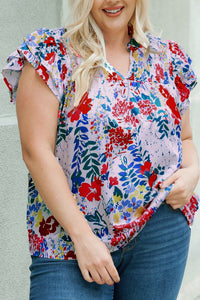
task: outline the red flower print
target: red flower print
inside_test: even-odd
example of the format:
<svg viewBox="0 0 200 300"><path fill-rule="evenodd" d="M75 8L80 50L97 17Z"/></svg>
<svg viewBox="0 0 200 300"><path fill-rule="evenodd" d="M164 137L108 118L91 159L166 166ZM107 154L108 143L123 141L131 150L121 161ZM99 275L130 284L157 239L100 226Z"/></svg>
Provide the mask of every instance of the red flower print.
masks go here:
<svg viewBox="0 0 200 300"><path fill-rule="evenodd" d="M111 187L112 186L120 184L118 182L118 181L117 177L111 177L109 179Z"/></svg>
<svg viewBox="0 0 200 300"><path fill-rule="evenodd" d="M110 142L105 145L105 151L106 157L110 157L112 156L113 146L114 145L118 147L120 146L122 148L119 150L126 150L128 146L129 145L133 143L131 135L131 131L129 129L126 134L121 126L120 126L116 128L111 128L109 131Z"/></svg>
<svg viewBox="0 0 200 300"><path fill-rule="evenodd" d="M156 105L150 103L152 102L150 100L146 100L144 101L140 100L138 103L139 109L140 109L140 113L142 113L144 115L149 115L151 114L153 110L157 110L157 109Z"/></svg>
<svg viewBox="0 0 200 300"><path fill-rule="evenodd" d="M50 52L52 53L47 53L46 57L45 55L45 60L48 61L48 62L50 65L54 63L56 55L55 52Z"/></svg>
<svg viewBox="0 0 200 300"><path fill-rule="evenodd" d="M9 83L5 77L4 76L4 81L6 84L10 92L12 92L13 86Z"/></svg>
<svg viewBox="0 0 200 300"><path fill-rule="evenodd" d="M39 237L38 235L34 233L34 235L31 229L29 229L28 232L29 244L30 242L31 248L35 251L40 251L41 247L42 242L43 244L44 239L43 237Z"/></svg>
<svg viewBox="0 0 200 300"><path fill-rule="evenodd" d="M69 251L65 254L64 255L64 260L75 259L76 259L76 256L74 252L73 251Z"/></svg>
<svg viewBox="0 0 200 300"><path fill-rule="evenodd" d="M198 209L198 202L196 197L194 196L196 195L192 195L192 196L189 202L183 207L182 211L185 216L186 216L188 225L191 225L193 222L195 214Z"/></svg>
<svg viewBox="0 0 200 300"><path fill-rule="evenodd" d="M146 224L149 219L150 219L154 212L152 208L148 209L147 209L139 219L138 225L140 226L138 227L141 227Z"/></svg>
<svg viewBox="0 0 200 300"><path fill-rule="evenodd" d="M92 104L91 105L92 99L90 98L88 98L88 92L86 92L83 96L80 103L80 109L83 114L86 114L91 110Z"/></svg>
<svg viewBox="0 0 200 300"><path fill-rule="evenodd" d="M48 79L49 79L49 75L48 74L45 67L43 65L39 65L37 69L36 70L37 72L43 80L47 83Z"/></svg>
<svg viewBox="0 0 200 300"><path fill-rule="evenodd" d="M109 132L110 142L113 143L118 146L119 145L123 148L127 149L127 144L131 144L134 142L131 139L131 132L129 129L127 133L124 133L124 131L122 127L120 125L119 127L110 129Z"/></svg>
<svg viewBox="0 0 200 300"><path fill-rule="evenodd" d="M190 91L182 82L179 76L176 76L175 81L176 86L179 92L181 97L181 101L183 102L187 99L189 98Z"/></svg>
<svg viewBox="0 0 200 300"><path fill-rule="evenodd" d="M86 114L91 110L92 104L92 99L90 98L88 98L88 93L86 92L83 96L78 106L73 108L68 114L68 117L71 118L71 122L73 122L79 120L80 116L81 113Z"/></svg>
<svg viewBox="0 0 200 300"><path fill-rule="evenodd" d="M135 128L139 122L139 120L133 115L126 115L126 117L124 119L125 122L128 123L130 122Z"/></svg>
<svg viewBox="0 0 200 300"><path fill-rule="evenodd" d="M85 206L81 206L80 211L81 209L81 211L85 216L86 213L85 208L86 210Z"/></svg>
<svg viewBox="0 0 200 300"><path fill-rule="evenodd" d="M169 42L169 48L171 52L175 54L180 56L186 63L188 63L184 54L180 47L177 43L173 42Z"/></svg>
<svg viewBox="0 0 200 300"><path fill-rule="evenodd" d="M131 123L135 128L139 122L135 115L134 114L133 115L131 111L134 107L133 101L132 103L131 101L127 102L126 100L120 101L122 100L118 100L118 102L114 105L113 110L112 112L113 116L117 118L120 123L121 120L121 122L123 121L127 123Z"/></svg>
<svg viewBox="0 0 200 300"><path fill-rule="evenodd" d="M23 66L23 64L22 59L18 59L18 64L19 66Z"/></svg>
<svg viewBox="0 0 200 300"><path fill-rule="evenodd" d="M58 119L60 119L61 115L61 110L59 110L58 113Z"/></svg>
<svg viewBox="0 0 200 300"><path fill-rule="evenodd" d="M127 239L125 234L124 234L120 232L116 232L115 231L114 236L111 240L111 245L114 246L118 245L119 243L126 240Z"/></svg>
<svg viewBox="0 0 200 300"><path fill-rule="evenodd" d="M118 231L119 233L119 231L123 231L125 229L132 229L132 228L137 230L139 226L140 229L151 217L154 213L154 210L151 208L147 208L149 209L146 209L144 213L135 221L125 224L121 225L114 225L114 229Z"/></svg>
<svg viewBox="0 0 200 300"><path fill-rule="evenodd" d="M54 233L59 224L56 219L52 216L48 217L46 221L45 221L44 217L41 223L40 221L40 224L39 231L42 236L46 236L51 233Z"/></svg>
<svg viewBox="0 0 200 300"><path fill-rule="evenodd" d="M137 50L138 48L142 48L142 45L135 46L130 44L128 46L128 51L132 51L133 52Z"/></svg>
<svg viewBox="0 0 200 300"><path fill-rule="evenodd" d="M48 37L44 42L45 45L46 43L48 47L51 46L56 46L56 43L54 38L52 37Z"/></svg>
<svg viewBox="0 0 200 300"><path fill-rule="evenodd" d="M170 94L168 90L166 89L161 85L160 84L159 89L160 93L167 99L166 104L168 105L172 112L172 116L175 120L175 124L179 124L181 119L181 116L177 106L175 100Z"/></svg>
<svg viewBox="0 0 200 300"><path fill-rule="evenodd" d="M120 100L114 105L112 114L116 117L123 116L127 113L129 113L130 110L134 108L134 104L132 102L122 101Z"/></svg>
<svg viewBox="0 0 200 300"><path fill-rule="evenodd" d="M170 62L169 67L169 71L171 78L173 75L173 64L174 63Z"/></svg>
<svg viewBox="0 0 200 300"><path fill-rule="evenodd" d="M60 76L62 81L64 81L65 78L68 70L66 65L64 64L63 63L62 70Z"/></svg>
<svg viewBox="0 0 200 300"><path fill-rule="evenodd" d="M155 187L156 189L160 189L160 184L161 186L162 181L161 181L157 182L157 183Z"/></svg>
<svg viewBox="0 0 200 300"><path fill-rule="evenodd" d="M120 87L125 87L125 85L123 81L121 80L119 83Z"/></svg>
<svg viewBox="0 0 200 300"><path fill-rule="evenodd" d="M175 124L179 125L178 124L180 123L181 117L181 116L178 109L174 98L171 96L166 102L166 103L170 108L172 112L172 118L173 116L175 120Z"/></svg>
<svg viewBox="0 0 200 300"><path fill-rule="evenodd" d="M145 164L141 166L140 173L144 175L146 173L144 172L149 172L151 168L152 163L148 161L147 161L144 163Z"/></svg>
<svg viewBox="0 0 200 300"><path fill-rule="evenodd" d="M67 52L65 47L63 43L59 43L59 48L62 54L62 55L66 55Z"/></svg>
<svg viewBox="0 0 200 300"><path fill-rule="evenodd" d="M136 230L136 228L134 228L130 230L130 237L131 237L135 234Z"/></svg>
<svg viewBox="0 0 200 300"><path fill-rule="evenodd" d="M190 209L190 212L192 213L193 217L198 208L198 203L197 199L193 194L189 202L188 201L188 205Z"/></svg>
<svg viewBox="0 0 200 300"><path fill-rule="evenodd" d="M129 79L130 80L134 81L135 79L135 74L133 73Z"/></svg>
<svg viewBox="0 0 200 300"><path fill-rule="evenodd" d="M104 164L103 165L101 171L101 175L103 175L107 173L108 169L108 163Z"/></svg>
<svg viewBox="0 0 200 300"><path fill-rule="evenodd" d="M112 83L113 82L117 82L122 79L118 73L114 72L111 74L109 74L108 79L108 81Z"/></svg>
<svg viewBox="0 0 200 300"><path fill-rule="evenodd" d="M87 183L82 183L79 189L80 196L86 197L88 201L94 201L92 200L99 201L100 201L101 192L101 188L102 184L101 180L95 177L93 183L92 181L91 185Z"/></svg>
<svg viewBox="0 0 200 300"><path fill-rule="evenodd" d="M69 112L67 116L71 119L71 122L78 121L80 117L81 111L77 108L72 109L70 112Z"/></svg>
<svg viewBox="0 0 200 300"><path fill-rule="evenodd" d="M171 96L168 90L166 89L161 85L159 85L159 90L162 95L167 99Z"/></svg>
<svg viewBox="0 0 200 300"><path fill-rule="evenodd" d="M160 68L162 67L158 64L155 64L156 70L156 80L160 83L161 80L164 80L164 72L163 68Z"/></svg>
<svg viewBox="0 0 200 300"><path fill-rule="evenodd" d="M150 177L148 181L149 182L149 186L152 188L153 185L157 178L157 174L153 171L153 173Z"/></svg>

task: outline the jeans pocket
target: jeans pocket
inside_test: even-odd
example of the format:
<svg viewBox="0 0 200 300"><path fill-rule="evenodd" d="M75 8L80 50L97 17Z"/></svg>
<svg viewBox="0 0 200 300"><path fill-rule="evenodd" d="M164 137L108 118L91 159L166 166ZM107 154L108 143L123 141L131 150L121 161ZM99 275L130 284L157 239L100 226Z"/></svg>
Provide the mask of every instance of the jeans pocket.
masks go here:
<svg viewBox="0 0 200 300"><path fill-rule="evenodd" d="M171 212L175 214L177 214L177 217L175 218L179 218L178 215L183 218L185 221L184 221L186 225L187 231L189 228L189 231L191 231L191 227L189 226L186 218L181 210L182 209L176 208L178 209L173 209L171 205L166 203L165 201L163 204L166 204L167 209Z"/></svg>
<svg viewBox="0 0 200 300"><path fill-rule="evenodd" d="M173 209L173 207L169 204L168 204L165 202L166 205L169 210L175 212L180 212L180 209L179 208L175 209Z"/></svg>

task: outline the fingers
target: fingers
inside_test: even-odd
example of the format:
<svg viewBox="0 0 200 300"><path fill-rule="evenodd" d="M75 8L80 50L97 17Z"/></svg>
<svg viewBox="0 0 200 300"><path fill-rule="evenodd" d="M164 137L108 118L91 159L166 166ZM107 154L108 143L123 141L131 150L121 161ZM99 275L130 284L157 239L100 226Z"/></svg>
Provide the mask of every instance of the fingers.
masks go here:
<svg viewBox="0 0 200 300"><path fill-rule="evenodd" d="M178 199L180 198L176 199L167 199L166 197L166 203L168 204L174 209L180 208L187 204L189 202L190 198L185 198L187 199L182 198Z"/></svg>
<svg viewBox="0 0 200 300"><path fill-rule="evenodd" d="M174 184L170 192L166 198L166 203L170 205L174 209L180 208L189 202L190 199L192 195L192 193L188 192L187 188L185 187L181 181L182 180L177 180Z"/></svg>
<svg viewBox="0 0 200 300"><path fill-rule="evenodd" d="M93 280L90 274L87 269L82 270L80 267L80 269L83 277L87 282L92 283L93 281Z"/></svg>
<svg viewBox="0 0 200 300"><path fill-rule="evenodd" d="M161 183L160 182L160 186L159 184L160 188L164 189L165 188L169 186L175 182L177 178L177 176L176 171L174 174L169 177Z"/></svg>
<svg viewBox="0 0 200 300"><path fill-rule="evenodd" d="M175 183L172 188L168 195L167 194L166 200L174 200L180 197L180 189L178 184L176 183Z"/></svg>
<svg viewBox="0 0 200 300"><path fill-rule="evenodd" d="M170 200L175 199L181 199L190 201L188 199L190 195L190 194L187 189L186 186L184 186L183 182L181 180L177 180L174 184L171 190L166 199Z"/></svg>
<svg viewBox="0 0 200 300"><path fill-rule="evenodd" d="M109 273L106 268L103 268L101 271L101 275L104 281L104 283L108 284L108 285L112 286L114 283L113 279L110 277Z"/></svg>
<svg viewBox="0 0 200 300"><path fill-rule="evenodd" d="M181 208L182 206L182 205L178 203L174 203L174 204L170 202L171 203L165 202L168 204L175 210Z"/></svg>
<svg viewBox="0 0 200 300"><path fill-rule="evenodd" d="M180 202L176 200L167 200L166 198L166 203L171 206L174 210L179 208L183 206L184 205L180 204Z"/></svg>
<svg viewBox="0 0 200 300"><path fill-rule="evenodd" d="M90 272L89 272L92 279L92 280L98 284L102 285L103 284L107 283L107 281L106 283L102 277L102 273L101 276L98 271L94 269L91 269Z"/></svg>
<svg viewBox="0 0 200 300"><path fill-rule="evenodd" d="M114 265L113 261L107 265L106 268L112 279L115 283L118 283L120 280L120 278L117 270L115 266Z"/></svg>
<svg viewBox="0 0 200 300"><path fill-rule="evenodd" d="M184 169L180 169L177 171L160 184L160 188L165 188L173 184L171 191L169 193L166 198L166 203L170 205L174 209L180 208L189 202L193 192L193 188L191 188L191 185L188 179L186 181L186 175L188 174L185 174L186 170Z"/></svg>
<svg viewBox="0 0 200 300"><path fill-rule="evenodd" d="M96 282L96 283L101 285L103 284L107 284L111 286L115 283L118 283L120 280L119 275L115 267L111 257L110 256L109 260L104 262L104 264L103 265L100 261L85 268L80 266L80 269L84 278L87 282ZM110 261L111 259L111 263Z"/></svg>
<svg viewBox="0 0 200 300"><path fill-rule="evenodd" d="M166 202L172 206L174 208L179 208L187 204L190 200L196 186L198 177L197 177L195 172L194 172L193 168L189 167L182 167L169 177L162 183L160 184L160 188L163 189L167 187L172 184L174 185L166 198ZM194 175L192 174L195 173Z"/></svg>
<svg viewBox="0 0 200 300"><path fill-rule="evenodd" d="M75 241L74 246L75 244L76 255L79 267L83 276L86 281L91 282L95 282L98 284L105 284L112 285L120 280L119 275L115 266L113 262L111 254L106 246L98 237L93 234L89 233L83 240Z"/></svg>

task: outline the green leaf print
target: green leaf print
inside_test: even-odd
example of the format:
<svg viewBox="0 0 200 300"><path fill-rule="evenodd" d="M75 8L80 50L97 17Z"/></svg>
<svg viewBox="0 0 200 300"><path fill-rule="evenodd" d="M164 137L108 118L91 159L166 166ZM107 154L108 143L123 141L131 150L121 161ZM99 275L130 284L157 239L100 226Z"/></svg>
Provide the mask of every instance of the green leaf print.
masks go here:
<svg viewBox="0 0 200 300"><path fill-rule="evenodd" d="M102 217L98 211L95 211L94 215L90 214L91 215L86 215L85 217L87 220L88 221L93 223L99 226L103 226L101 225L102 223L106 224L106 223L102 218Z"/></svg>
<svg viewBox="0 0 200 300"><path fill-rule="evenodd" d="M101 164L98 159L99 159L99 155L95 152L98 148L96 142L92 141L88 141L85 145L87 148L86 152L85 150L82 156L82 163L84 164L83 169L89 171L86 175L86 179L91 177L92 181L96 175L100 176L100 172L98 167L101 165ZM91 149L90 147L91 145Z"/></svg>
<svg viewBox="0 0 200 300"><path fill-rule="evenodd" d="M120 196L122 199L123 195L120 189L116 186L115 185L114 191L114 195L118 197Z"/></svg>

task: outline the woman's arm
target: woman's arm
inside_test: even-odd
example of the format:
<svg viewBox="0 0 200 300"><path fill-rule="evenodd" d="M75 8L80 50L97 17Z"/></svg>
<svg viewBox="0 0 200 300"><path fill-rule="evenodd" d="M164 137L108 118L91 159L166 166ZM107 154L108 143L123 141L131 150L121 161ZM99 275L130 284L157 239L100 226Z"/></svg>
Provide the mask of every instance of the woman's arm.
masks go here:
<svg viewBox="0 0 200 300"><path fill-rule="evenodd" d="M182 118L182 126L181 135L183 150L183 157L182 161L181 168L177 171L160 185L161 188L164 188L174 183L174 185L171 191L168 195L166 199L166 203L170 204L174 209L179 208L188 203L197 184L199 179L199 162L198 158L197 151L193 142L192 137L192 131L190 121L190 113L189 108L184 114Z"/></svg>
<svg viewBox="0 0 200 300"><path fill-rule="evenodd" d="M110 285L120 280L109 252L105 245L93 234L86 220L80 211L74 199L69 187L64 173L54 154L55 149L59 103L56 97L35 71L33 67L28 63L26 63L19 82L16 105L18 122L22 148L23 158L30 172L36 186L42 198L54 216L60 224L70 236L74 244L79 265L84 278L90 282L95 281L100 284L106 283Z"/></svg>

